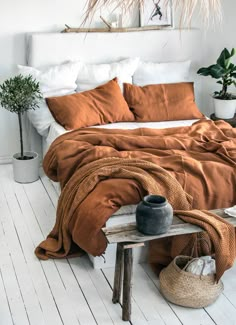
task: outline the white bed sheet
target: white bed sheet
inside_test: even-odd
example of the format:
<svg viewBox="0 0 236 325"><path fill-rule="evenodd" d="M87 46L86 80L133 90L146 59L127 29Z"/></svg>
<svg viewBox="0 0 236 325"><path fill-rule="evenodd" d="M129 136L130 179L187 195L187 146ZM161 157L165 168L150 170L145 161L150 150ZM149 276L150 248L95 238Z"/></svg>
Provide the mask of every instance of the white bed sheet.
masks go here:
<svg viewBox="0 0 236 325"><path fill-rule="evenodd" d="M195 119L192 119L194 120L180 120L174 121L152 122L126 122L112 123L104 125L94 126L97 128L118 129L126 129L147 128L152 128L159 129L175 127L184 126L189 126L193 124L195 122L199 120ZM45 155L49 147L54 140L61 135L67 132L69 132L55 121L51 124L47 138L43 138L43 155Z"/></svg>

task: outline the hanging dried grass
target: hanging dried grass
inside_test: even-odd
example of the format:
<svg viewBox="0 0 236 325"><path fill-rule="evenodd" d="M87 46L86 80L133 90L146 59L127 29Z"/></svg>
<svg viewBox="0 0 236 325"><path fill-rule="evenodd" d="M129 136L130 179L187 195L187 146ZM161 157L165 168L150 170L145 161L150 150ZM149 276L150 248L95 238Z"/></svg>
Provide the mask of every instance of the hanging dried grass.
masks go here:
<svg viewBox="0 0 236 325"><path fill-rule="evenodd" d="M124 15L131 11L131 10L134 5L139 6L143 4L145 0L87 0L86 4L86 8L83 21L82 24L83 26L87 21L90 25L93 19L95 13L99 11L103 8L108 8L112 7L114 12L117 8Z"/></svg>
<svg viewBox="0 0 236 325"><path fill-rule="evenodd" d="M221 21L222 17L221 4L221 0L165 0L166 5L167 4L172 1L173 9L180 9L180 26L186 25L190 25L190 23L194 13L197 11L202 18L206 26L208 26L210 21L214 22ZM87 22L91 23L93 19L95 13L105 7L113 6L114 10L118 8L124 15L130 11L134 6L145 6L145 0L87 0L85 14L84 19L82 24L85 24Z"/></svg>
<svg viewBox="0 0 236 325"><path fill-rule="evenodd" d="M198 14L202 19L204 23L205 26L208 27L210 22L214 23L213 24L217 22L221 22L222 18L222 13L221 0L172 0L173 6L174 4L174 9L180 9L180 25L190 25L192 17L193 17L194 13L198 12Z"/></svg>

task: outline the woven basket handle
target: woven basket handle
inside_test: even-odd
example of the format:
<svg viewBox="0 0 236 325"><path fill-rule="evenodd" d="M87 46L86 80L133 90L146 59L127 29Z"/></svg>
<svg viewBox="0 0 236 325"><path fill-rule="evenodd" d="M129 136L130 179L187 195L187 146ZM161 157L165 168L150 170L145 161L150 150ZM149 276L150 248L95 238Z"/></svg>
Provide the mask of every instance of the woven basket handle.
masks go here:
<svg viewBox="0 0 236 325"><path fill-rule="evenodd" d="M191 255L189 256L193 257L194 249L196 245L198 242L198 241L202 241L201 240L205 242L208 246L210 252L210 247L211 249L209 241L204 238L196 238L196 240L195 240L192 248Z"/></svg>

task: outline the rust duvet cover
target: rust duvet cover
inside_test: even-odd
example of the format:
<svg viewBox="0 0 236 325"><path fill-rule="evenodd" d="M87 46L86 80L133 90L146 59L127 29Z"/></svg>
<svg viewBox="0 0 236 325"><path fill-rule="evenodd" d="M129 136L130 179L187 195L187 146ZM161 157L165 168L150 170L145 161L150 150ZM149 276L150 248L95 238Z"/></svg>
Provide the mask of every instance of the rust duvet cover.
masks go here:
<svg viewBox="0 0 236 325"><path fill-rule="evenodd" d="M60 182L62 188L62 192L58 202L57 217L54 228L48 236L36 249L36 254L39 258L46 259L50 257L60 258L68 256L79 255L83 250L95 256L103 254L107 245L106 240L101 230L110 216L123 205L136 204L148 193L165 195L175 210L210 209L226 207L236 204L236 130L224 121L201 120L188 127L179 127L159 130L143 128L134 130L102 129L79 129L63 135L54 141L45 157L43 165L45 172L52 180ZM173 238L158 244L160 263L167 264L173 256L173 248L182 236L178 236L177 240ZM151 254L151 259L155 259L156 254Z"/></svg>

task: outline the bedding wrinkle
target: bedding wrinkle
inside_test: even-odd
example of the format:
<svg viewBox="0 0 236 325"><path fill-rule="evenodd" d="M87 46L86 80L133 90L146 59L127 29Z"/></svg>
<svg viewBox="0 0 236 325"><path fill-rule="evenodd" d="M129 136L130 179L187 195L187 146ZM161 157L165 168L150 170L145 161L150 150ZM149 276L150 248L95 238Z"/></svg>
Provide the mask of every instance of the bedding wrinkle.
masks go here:
<svg viewBox="0 0 236 325"><path fill-rule="evenodd" d="M182 211L186 219L190 217L185 212L194 210L191 218L191 222L199 225L203 223L209 234L214 246L217 241L219 246L217 257L220 265L218 276L230 265L231 261L227 258L229 250L235 257L232 229L227 228L231 236L224 235L225 229L218 219L207 228L208 216L206 212L201 213L197 211L226 207L236 204L236 130L225 122L221 121L201 120L190 126L167 129L149 129L145 128L130 130L92 128L75 130L61 136L54 141L44 159L43 166L46 174L52 179L60 182L62 189L58 204L56 221L53 229L46 239L36 249L35 253L39 258L46 259L51 257L58 258L80 254L85 251L95 256L100 255L105 251L107 243L101 229L112 214L118 210L122 205L138 204L145 194L157 194L165 196L172 205L175 210ZM150 247L150 263L165 265L169 263L176 253L190 252L195 235L189 236L178 236L152 243ZM231 238L231 243L226 242ZM216 227L217 231L211 230Z"/></svg>
<svg viewBox="0 0 236 325"><path fill-rule="evenodd" d="M162 84L161 87L161 88L163 100L163 110L165 110L166 120L170 120L171 119L168 110L169 103L168 98L166 93L165 88Z"/></svg>

